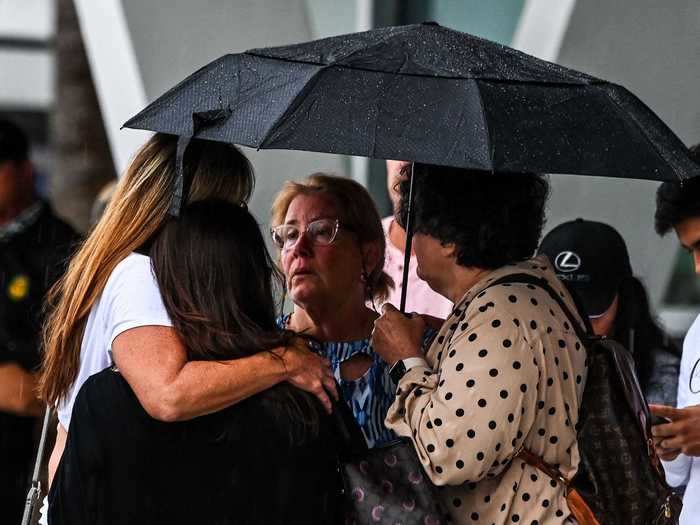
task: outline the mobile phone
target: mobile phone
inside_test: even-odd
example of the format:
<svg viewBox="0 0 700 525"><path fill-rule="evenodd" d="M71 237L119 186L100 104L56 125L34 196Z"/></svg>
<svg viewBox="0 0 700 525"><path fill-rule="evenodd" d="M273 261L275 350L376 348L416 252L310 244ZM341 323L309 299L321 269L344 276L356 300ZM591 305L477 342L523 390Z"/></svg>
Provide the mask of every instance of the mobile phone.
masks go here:
<svg viewBox="0 0 700 525"><path fill-rule="evenodd" d="M653 426L663 424L671 423L672 421L668 418L656 415L652 415L651 418L651 425Z"/></svg>

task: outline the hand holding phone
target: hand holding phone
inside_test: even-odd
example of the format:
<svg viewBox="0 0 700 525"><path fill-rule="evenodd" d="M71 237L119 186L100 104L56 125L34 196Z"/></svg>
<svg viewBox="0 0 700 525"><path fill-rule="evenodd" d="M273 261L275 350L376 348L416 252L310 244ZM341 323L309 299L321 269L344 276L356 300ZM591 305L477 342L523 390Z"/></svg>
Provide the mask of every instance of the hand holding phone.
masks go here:
<svg viewBox="0 0 700 525"><path fill-rule="evenodd" d="M651 417L651 425L654 426L663 424L667 424L672 422L671 419L657 415L653 414Z"/></svg>

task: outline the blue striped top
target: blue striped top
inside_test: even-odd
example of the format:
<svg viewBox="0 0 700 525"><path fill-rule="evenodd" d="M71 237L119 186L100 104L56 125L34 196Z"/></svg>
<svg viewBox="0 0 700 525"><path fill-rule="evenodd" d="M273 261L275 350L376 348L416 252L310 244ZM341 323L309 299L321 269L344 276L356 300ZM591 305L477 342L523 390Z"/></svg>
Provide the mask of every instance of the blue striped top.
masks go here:
<svg viewBox="0 0 700 525"><path fill-rule="evenodd" d="M330 361L332 371L340 387L340 393L351 409L369 447L373 447L394 439L396 434L384 427L384 420L389 407L393 403L395 395L395 386L389 375L389 366L372 350L369 338L352 341L334 342L319 342L314 340L310 344L311 348ZM372 364L366 373L360 378L356 380L343 380L340 374L340 365L345 361L360 354L372 357ZM277 318L278 328L285 328L291 314Z"/></svg>

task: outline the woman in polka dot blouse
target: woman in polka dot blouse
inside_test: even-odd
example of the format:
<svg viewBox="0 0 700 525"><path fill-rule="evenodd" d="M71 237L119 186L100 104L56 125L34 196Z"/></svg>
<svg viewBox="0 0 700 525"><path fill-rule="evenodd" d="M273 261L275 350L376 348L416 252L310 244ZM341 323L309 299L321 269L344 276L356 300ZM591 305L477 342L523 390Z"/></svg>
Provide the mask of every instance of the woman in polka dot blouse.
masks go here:
<svg viewBox="0 0 700 525"><path fill-rule="evenodd" d="M575 523L568 508L563 486L516 456L523 447L558 468L569 479L575 474L579 460L575 429L586 376L586 353L561 309L545 290L528 284L490 284L510 274L523 273L546 279L573 312L573 302L545 258L533 258L543 224L548 185L542 175L485 173L468 170L416 164L415 187L415 247L419 274L432 288L456 304L424 357L419 348L424 321L416 317L408 319L389 306L375 325L373 340L376 351L401 374L395 398L386 418L387 427L413 440L417 454L431 480L437 485L456 524L546 524ZM408 188L405 182L401 188L404 211Z"/></svg>

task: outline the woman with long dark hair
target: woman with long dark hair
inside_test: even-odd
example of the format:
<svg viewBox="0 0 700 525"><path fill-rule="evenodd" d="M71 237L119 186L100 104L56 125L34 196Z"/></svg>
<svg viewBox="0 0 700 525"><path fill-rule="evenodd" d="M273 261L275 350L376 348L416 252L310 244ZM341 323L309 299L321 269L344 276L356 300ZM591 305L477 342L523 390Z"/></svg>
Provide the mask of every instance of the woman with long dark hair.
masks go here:
<svg viewBox="0 0 700 525"><path fill-rule="evenodd" d="M283 382L219 412L180 423L163 423L149 416L117 370L107 369L87 379L76 399L66 448L51 489L49 512L51 525L70 524L208 523L222 524L329 523L335 514L335 453L323 409L315 397ZM266 250L256 221L245 209L222 201L202 201L187 206L179 219L171 219L156 236L149 253L166 310L192 361L222 361L246 357L286 345L291 334L276 329L273 285L280 277Z"/></svg>
<svg viewBox="0 0 700 525"><path fill-rule="evenodd" d="M177 136L156 133L136 154L120 180L107 208L71 259L65 274L48 295L48 312L43 332L43 362L39 387L40 396L49 406L55 406L58 418L57 436L49 463L49 484L62 454L76 395L87 378L107 367L117 366L149 416L164 422L184 421L220 410L284 381L315 394L330 412L331 402L329 396L335 388L328 362L308 349L304 341L296 339L289 345L243 358L220 361L187 361L187 351L164 306L148 254L142 249L168 221L176 177ZM234 145L193 138L183 156L183 175L188 184L184 204L210 199L221 199L235 204L246 203L254 190L254 174L249 160Z"/></svg>

